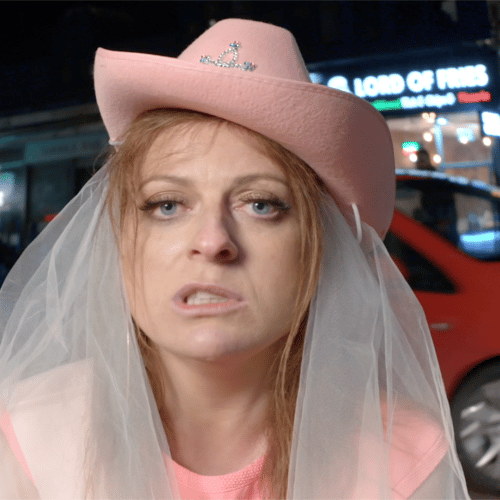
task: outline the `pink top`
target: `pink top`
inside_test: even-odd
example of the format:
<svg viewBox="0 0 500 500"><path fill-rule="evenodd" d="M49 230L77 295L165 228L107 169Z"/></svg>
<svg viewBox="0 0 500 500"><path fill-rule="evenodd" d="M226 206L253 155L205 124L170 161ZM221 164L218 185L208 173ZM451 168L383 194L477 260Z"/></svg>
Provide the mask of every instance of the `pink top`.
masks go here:
<svg viewBox="0 0 500 500"><path fill-rule="evenodd" d="M204 476L194 473L174 462L174 469L178 484L180 496L184 500L238 500L242 499L249 500L261 500L261 495L259 490L260 476L264 462L264 457L262 457L243 469L233 473L217 476Z"/></svg>
<svg viewBox="0 0 500 500"><path fill-rule="evenodd" d="M427 478L447 453L447 444L442 432L438 426L428 421L424 423L417 415L407 412L404 420L399 420L393 431L393 446L391 450L391 464L390 471L393 488L393 500L406 500ZM259 488L261 474L264 463L264 457L261 458L240 471L220 476L204 476L194 473L174 462L174 468L182 500L262 500ZM32 482L36 485L28 466L15 432L9 414L5 413L0 419L0 426L13 452ZM365 451L368 464L376 464L379 450L377 444L367 442ZM369 465L366 471L367 491L360 492L355 496L369 498L370 478L376 480L375 469L371 478Z"/></svg>

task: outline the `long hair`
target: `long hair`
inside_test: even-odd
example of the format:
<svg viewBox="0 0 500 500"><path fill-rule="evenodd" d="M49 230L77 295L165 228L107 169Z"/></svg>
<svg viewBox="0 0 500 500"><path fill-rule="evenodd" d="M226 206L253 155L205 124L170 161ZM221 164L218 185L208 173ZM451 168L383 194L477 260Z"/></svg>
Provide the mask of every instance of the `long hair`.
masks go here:
<svg viewBox="0 0 500 500"><path fill-rule="evenodd" d="M259 148L281 168L287 179L298 215L301 246L299 266L300 283L292 316L291 328L272 367L273 393L265 424L268 448L261 484L263 494L273 498L286 498L289 464L295 409L299 385L303 345L309 307L317 284L322 250L322 226L319 211L319 204L324 189L320 180L308 165L295 155L274 141L258 133L217 117L187 110L164 109L145 112L132 123L124 137L124 141L111 156L110 186L107 203L115 235L119 244L125 219L131 216L137 234L137 216L136 200L139 172L149 149L159 134L166 134L166 138L178 136L187 131L196 130L197 124L208 123L216 127L229 126L249 136ZM137 338L149 380L168 439L173 438L165 401L165 371L157 349L147 334L135 325Z"/></svg>

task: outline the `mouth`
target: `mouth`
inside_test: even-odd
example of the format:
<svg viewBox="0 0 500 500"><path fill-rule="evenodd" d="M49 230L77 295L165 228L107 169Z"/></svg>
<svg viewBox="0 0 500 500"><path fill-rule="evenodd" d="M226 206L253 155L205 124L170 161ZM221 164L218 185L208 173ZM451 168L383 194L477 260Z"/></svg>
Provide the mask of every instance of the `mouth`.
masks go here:
<svg viewBox="0 0 500 500"><path fill-rule="evenodd" d="M246 306L246 302L241 295L237 292L228 288L215 285L198 284L194 283L182 287L175 295L172 300L172 305L175 310L183 315L194 316L199 316L223 314L231 312Z"/></svg>
<svg viewBox="0 0 500 500"><path fill-rule="evenodd" d="M188 305L196 305L217 304L226 302L229 300L227 297L203 291L198 290L190 294L184 299L184 303Z"/></svg>

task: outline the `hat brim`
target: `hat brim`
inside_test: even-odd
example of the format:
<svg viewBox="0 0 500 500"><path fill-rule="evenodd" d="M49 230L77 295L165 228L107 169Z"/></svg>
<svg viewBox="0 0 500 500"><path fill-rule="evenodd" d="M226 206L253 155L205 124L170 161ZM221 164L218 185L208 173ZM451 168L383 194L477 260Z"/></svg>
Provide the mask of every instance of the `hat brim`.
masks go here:
<svg viewBox="0 0 500 500"><path fill-rule="evenodd" d="M362 219L384 237L392 219L395 194L395 169L391 137L385 120L370 104L354 95L316 84L252 74L238 70L192 63L174 58L145 54L120 52L98 49L95 62L94 75L97 102L106 128L112 141L119 141L131 122L144 111L162 108L179 108L193 110L217 116L244 126L276 141L305 161L321 178L343 213L351 220L351 203L357 203Z"/></svg>

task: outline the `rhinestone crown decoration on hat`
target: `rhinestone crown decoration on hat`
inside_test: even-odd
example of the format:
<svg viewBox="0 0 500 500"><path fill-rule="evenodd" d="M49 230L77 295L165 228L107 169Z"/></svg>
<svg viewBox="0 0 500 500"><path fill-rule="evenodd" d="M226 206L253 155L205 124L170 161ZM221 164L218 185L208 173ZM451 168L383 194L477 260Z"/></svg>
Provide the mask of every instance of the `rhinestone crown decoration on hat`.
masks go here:
<svg viewBox="0 0 500 500"><path fill-rule="evenodd" d="M216 66L228 68L236 68L240 69L244 71L252 71L256 69L256 65L247 61L242 64L237 64L236 62L238 58L238 50L242 45L238 42L234 42L230 44L230 48L225 51L220 55L216 61L211 58L211 56L201 56L200 62L204 64L212 64ZM232 54L232 59L228 61L223 59L230 54Z"/></svg>

